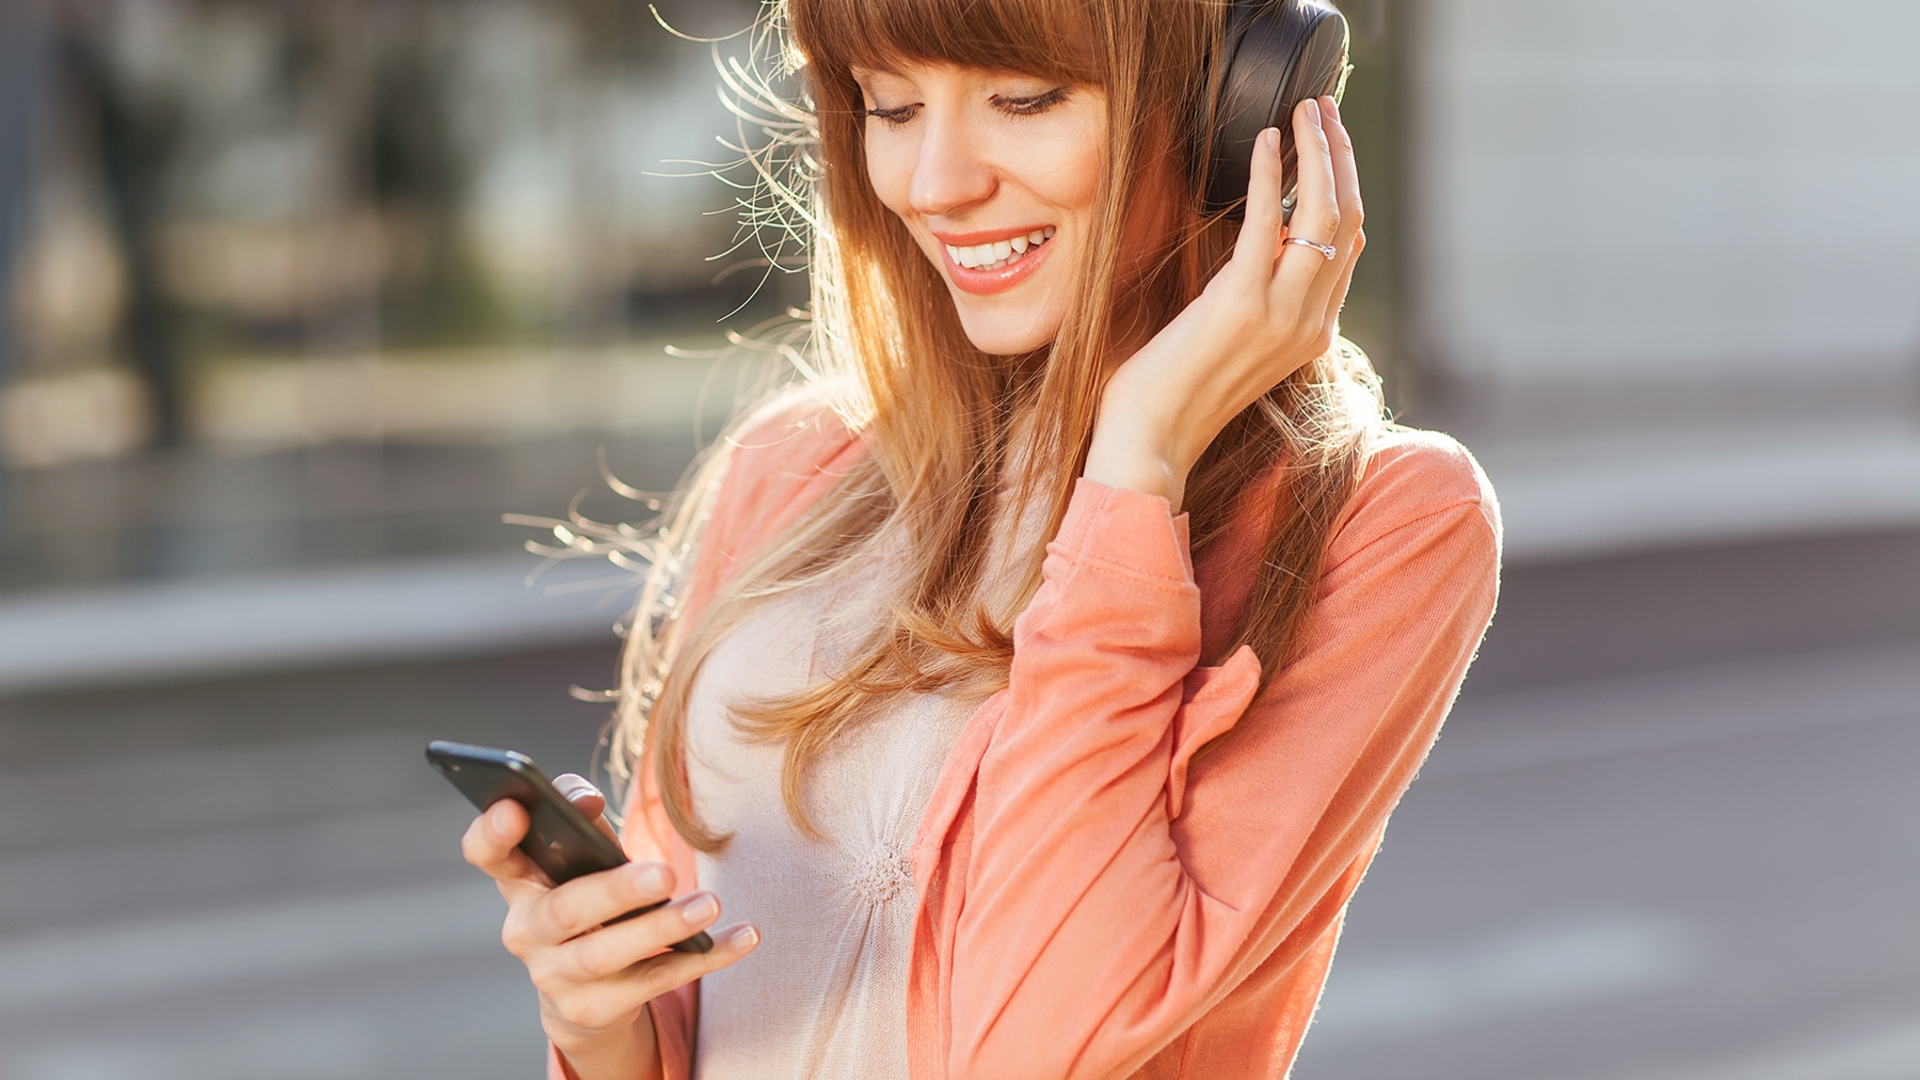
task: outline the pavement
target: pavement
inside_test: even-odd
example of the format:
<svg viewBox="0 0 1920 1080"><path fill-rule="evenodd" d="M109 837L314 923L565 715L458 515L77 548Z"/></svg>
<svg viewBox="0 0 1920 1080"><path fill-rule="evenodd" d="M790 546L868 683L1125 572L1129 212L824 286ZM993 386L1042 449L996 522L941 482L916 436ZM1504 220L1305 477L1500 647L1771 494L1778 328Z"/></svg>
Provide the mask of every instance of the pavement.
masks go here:
<svg viewBox="0 0 1920 1080"><path fill-rule="evenodd" d="M1615 431L1584 437L1562 434L1469 441L1492 479L1504 508L1510 561L1528 563L1762 538L1839 533L1920 525L1920 422L1900 415L1890 419L1806 430L1763 424L1717 430L1709 428L1624 435Z"/></svg>
<svg viewBox="0 0 1920 1080"><path fill-rule="evenodd" d="M0 693L68 686L95 686L161 678L200 678L242 671L321 666L366 660L462 655L607 640L636 597L636 576L604 563L545 565L532 555L464 556L288 570L196 580L144 582L0 600Z"/></svg>
<svg viewBox="0 0 1920 1080"><path fill-rule="evenodd" d="M1356 898L1321 1011L1295 1074L1303 1080L1395 1076L1592 1080L1889 1080L1920 1075L1920 929L1911 917L1920 887L1920 639L1465 701L1395 821L1378 864Z"/></svg>
<svg viewBox="0 0 1920 1080"><path fill-rule="evenodd" d="M531 992L517 963L499 949L499 896L460 861L456 842L472 811L423 762L424 743L437 736L521 748L554 770L585 770L606 708L569 699L569 685L604 686L612 674L614 648L607 642L586 648L302 670L298 672L0 698L0 1074L7 1080L146 1080L150 1078L523 1077L540 1075L542 1044Z"/></svg>

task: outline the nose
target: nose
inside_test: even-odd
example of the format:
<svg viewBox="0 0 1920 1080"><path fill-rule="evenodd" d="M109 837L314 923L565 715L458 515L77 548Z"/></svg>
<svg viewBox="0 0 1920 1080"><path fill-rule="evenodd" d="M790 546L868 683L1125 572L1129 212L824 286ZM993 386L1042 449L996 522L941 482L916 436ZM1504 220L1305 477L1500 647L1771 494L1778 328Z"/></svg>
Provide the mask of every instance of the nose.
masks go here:
<svg viewBox="0 0 1920 1080"><path fill-rule="evenodd" d="M979 152L977 142L967 125L952 118L931 118L924 131L909 190L909 201L915 211L926 216L947 216L987 199L997 190L998 174Z"/></svg>

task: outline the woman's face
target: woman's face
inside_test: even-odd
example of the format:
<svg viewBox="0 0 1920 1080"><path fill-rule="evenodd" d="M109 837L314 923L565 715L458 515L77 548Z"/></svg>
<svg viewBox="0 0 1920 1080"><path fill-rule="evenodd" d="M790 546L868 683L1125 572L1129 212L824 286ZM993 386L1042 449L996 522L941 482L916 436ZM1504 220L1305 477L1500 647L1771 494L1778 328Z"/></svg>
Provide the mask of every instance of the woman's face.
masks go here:
<svg viewBox="0 0 1920 1080"><path fill-rule="evenodd" d="M854 69L869 112L865 125L866 162L870 180L881 202L898 215L945 280L971 343L989 354L1012 355L1040 348L1055 338L1068 308L1089 241L1106 138L1107 104L1100 89L1016 73L943 65L901 64L894 70Z"/></svg>

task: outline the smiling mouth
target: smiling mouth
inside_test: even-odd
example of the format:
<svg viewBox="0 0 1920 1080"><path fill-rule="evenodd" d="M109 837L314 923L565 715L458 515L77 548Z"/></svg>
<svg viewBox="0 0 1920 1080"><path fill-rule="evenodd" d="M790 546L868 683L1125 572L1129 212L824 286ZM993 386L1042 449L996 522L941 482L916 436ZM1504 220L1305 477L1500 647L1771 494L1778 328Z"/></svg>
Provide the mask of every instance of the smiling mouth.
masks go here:
<svg viewBox="0 0 1920 1080"><path fill-rule="evenodd" d="M948 256L957 265L969 270L990 271L1002 269L1020 261L1030 253L1043 246L1055 235L1056 228L1050 225L1027 234L989 243L971 246L944 245Z"/></svg>

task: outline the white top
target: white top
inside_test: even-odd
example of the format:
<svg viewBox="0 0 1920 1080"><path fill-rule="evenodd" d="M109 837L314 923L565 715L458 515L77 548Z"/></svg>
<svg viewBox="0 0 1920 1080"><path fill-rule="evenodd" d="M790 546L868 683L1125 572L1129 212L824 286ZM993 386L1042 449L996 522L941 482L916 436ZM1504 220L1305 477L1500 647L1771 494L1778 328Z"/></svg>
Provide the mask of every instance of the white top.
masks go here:
<svg viewBox="0 0 1920 1080"><path fill-rule="evenodd" d="M761 930L762 942L750 957L702 978L695 1074L700 1080L776 1080L805 1077L906 1078L906 989L915 897L909 856L912 841L949 750L974 706L938 694L901 697L833 744L808 773L805 789L813 822L827 840L809 840L796 829L781 799L782 743L750 741L737 727L725 703L799 689L831 672L859 629L832 625L832 614L849 611L850 586L820 585L765 603L713 648L691 690L687 723L687 765L694 808L708 826L733 838L722 854L698 856L699 884L721 898L724 922L751 921Z"/></svg>

